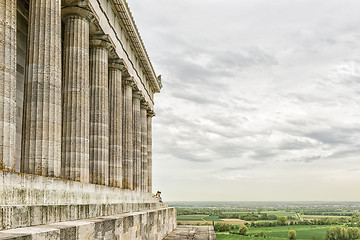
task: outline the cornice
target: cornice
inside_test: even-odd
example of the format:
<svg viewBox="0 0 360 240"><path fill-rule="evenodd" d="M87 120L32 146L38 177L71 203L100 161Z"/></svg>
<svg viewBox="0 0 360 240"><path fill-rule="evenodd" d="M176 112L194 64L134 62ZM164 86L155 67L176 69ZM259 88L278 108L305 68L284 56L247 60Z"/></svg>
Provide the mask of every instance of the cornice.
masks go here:
<svg viewBox="0 0 360 240"><path fill-rule="evenodd" d="M126 31L131 39L136 52L145 70L147 77L150 81L150 84L154 90L154 92L159 92L162 87L161 81L156 75L144 45L130 10L125 0L109 0L114 6L117 12L118 17L122 22L124 26Z"/></svg>

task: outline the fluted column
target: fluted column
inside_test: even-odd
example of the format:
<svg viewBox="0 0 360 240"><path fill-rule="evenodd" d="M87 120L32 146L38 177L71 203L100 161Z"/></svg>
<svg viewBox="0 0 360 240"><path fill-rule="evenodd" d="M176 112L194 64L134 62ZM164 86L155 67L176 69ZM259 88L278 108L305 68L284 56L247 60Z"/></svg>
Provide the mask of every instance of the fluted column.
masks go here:
<svg viewBox="0 0 360 240"><path fill-rule="evenodd" d="M154 112L153 111L149 111L148 113L147 122L147 150L148 168L148 178L147 183L148 187L147 191L151 193L152 191L152 117L154 116Z"/></svg>
<svg viewBox="0 0 360 240"><path fill-rule="evenodd" d="M91 20L92 14L87 10L75 7L68 7L63 9L63 13L65 24L64 38L63 79L63 117L62 146L62 176L66 179L84 182L89 182L89 118L90 114L89 97L89 21Z"/></svg>
<svg viewBox="0 0 360 240"><path fill-rule="evenodd" d="M23 147L23 168L24 172L47 176L51 176L60 177L61 151L61 15L60 11L61 5L61 0L34 0L30 2L29 10L28 49L27 74L25 86L25 99Z"/></svg>
<svg viewBox="0 0 360 240"><path fill-rule="evenodd" d="M137 191L139 191L141 187L141 129L140 108L141 92L133 92L133 189Z"/></svg>
<svg viewBox="0 0 360 240"><path fill-rule="evenodd" d="M123 117L122 110L123 95L122 92L122 71L121 73L122 66L118 60L112 60L109 65L109 126L109 185L115 187L122 187L122 115Z"/></svg>
<svg viewBox="0 0 360 240"><path fill-rule="evenodd" d="M109 85L108 76L108 48L111 46L109 42L99 39L94 39L90 41L91 48L90 49L90 178L92 183L105 185L109 185L109 96L108 83Z"/></svg>
<svg viewBox="0 0 360 240"><path fill-rule="evenodd" d="M132 89L134 85L133 79L129 78L124 81L123 100L123 158L123 189L133 189L133 121L132 98Z"/></svg>
<svg viewBox="0 0 360 240"><path fill-rule="evenodd" d="M141 103L141 131L141 191L146 192L148 192L148 168L147 149L147 136L148 132L147 125L147 111L148 105L143 100Z"/></svg>
<svg viewBox="0 0 360 240"><path fill-rule="evenodd" d="M2 0L0 3L0 137L0 169L13 170L15 169L15 145L16 123L16 119L15 115L16 111L16 1L12 0Z"/></svg>

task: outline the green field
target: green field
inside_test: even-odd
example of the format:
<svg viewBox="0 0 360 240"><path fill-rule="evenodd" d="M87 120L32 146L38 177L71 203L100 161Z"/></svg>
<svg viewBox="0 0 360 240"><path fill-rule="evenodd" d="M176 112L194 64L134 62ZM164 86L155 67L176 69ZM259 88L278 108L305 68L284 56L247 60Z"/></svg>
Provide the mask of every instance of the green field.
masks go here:
<svg viewBox="0 0 360 240"><path fill-rule="evenodd" d="M314 226L308 225L304 226L298 225L296 226L283 226L273 227L253 228L249 228L248 233L249 235L253 235L257 233L264 232L268 239L275 240L280 240L288 239L288 231L295 230L297 236L297 240L308 240L313 238L313 235L317 240L321 240L325 236L326 232L331 226ZM216 235L217 239L237 239L244 240L242 239L252 240L256 239L258 240L261 238L244 236L234 235L229 235L222 233L217 233Z"/></svg>
<svg viewBox="0 0 360 240"><path fill-rule="evenodd" d="M177 221L222 221L218 216L200 215L178 215L177 217Z"/></svg>
<svg viewBox="0 0 360 240"><path fill-rule="evenodd" d="M217 216L209 216L202 218L206 221L222 221L222 219L221 219Z"/></svg>
<svg viewBox="0 0 360 240"><path fill-rule="evenodd" d="M222 239L227 240L258 240L263 239L265 238L253 237L244 236L236 235L232 235L217 233L216 235L216 239L219 240L224 240ZM279 238L266 238L269 239L274 240L279 239ZM282 239L280 238L282 240L284 239Z"/></svg>
<svg viewBox="0 0 360 240"><path fill-rule="evenodd" d="M279 211L261 211L261 213L265 213L269 215L284 216L288 217L291 216L295 216L295 212Z"/></svg>
<svg viewBox="0 0 360 240"><path fill-rule="evenodd" d="M178 215L177 217L177 221L203 221L203 218L208 217L210 216L206 215Z"/></svg>

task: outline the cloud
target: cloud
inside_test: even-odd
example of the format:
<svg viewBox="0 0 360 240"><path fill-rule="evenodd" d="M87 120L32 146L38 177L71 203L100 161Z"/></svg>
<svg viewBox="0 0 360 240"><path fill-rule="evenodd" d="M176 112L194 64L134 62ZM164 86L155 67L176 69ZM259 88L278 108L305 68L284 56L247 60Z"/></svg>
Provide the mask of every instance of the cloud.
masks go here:
<svg viewBox="0 0 360 240"><path fill-rule="evenodd" d="M205 200L205 196L217 198L210 193L226 189L228 199L242 200L247 197L232 192L239 182L247 182L242 186L252 196L257 196L257 200L283 200L289 197L282 189L297 186L296 200L306 199L313 200L336 198L328 194L333 187L326 176L333 176L335 171L342 186L353 187L353 182L360 181L354 174L339 173L338 169L359 169L357 160L360 153L360 28L359 1L323 0L316 1L308 0L260 0L246 1L226 0L222 1L206 0L147 0L141 1L128 0L157 74L162 74L164 87L161 94L155 95L155 109L157 116L153 121L154 168L163 170L154 178L154 182L181 199L182 195L173 190L185 183L180 181L168 183L165 178L179 179L206 179L197 188L203 189L203 193L197 193L192 197ZM305 186L314 185L314 178L318 181L320 192L312 192ZM271 183L272 193L257 195L258 192L267 192L269 188L265 183ZM340 195L347 199L359 197L350 196L345 190ZM185 189L196 188L188 181Z"/></svg>

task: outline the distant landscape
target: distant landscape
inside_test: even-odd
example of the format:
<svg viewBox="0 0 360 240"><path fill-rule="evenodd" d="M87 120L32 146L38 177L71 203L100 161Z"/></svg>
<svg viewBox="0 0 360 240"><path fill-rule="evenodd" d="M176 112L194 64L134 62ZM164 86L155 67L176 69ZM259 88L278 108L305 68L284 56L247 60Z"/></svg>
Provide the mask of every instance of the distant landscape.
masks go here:
<svg viewBox="0 0 360 240"><path fill-rule="evenodd" d="M276 240L285 239L309 239L314 240L331 239L360 239L360 231L357 226L360 226L360 202L170 202L169 205L177 208L177 219L178 225L213 225L216 232L217 239L246 239L250 240L263 238Z"/></svg>

